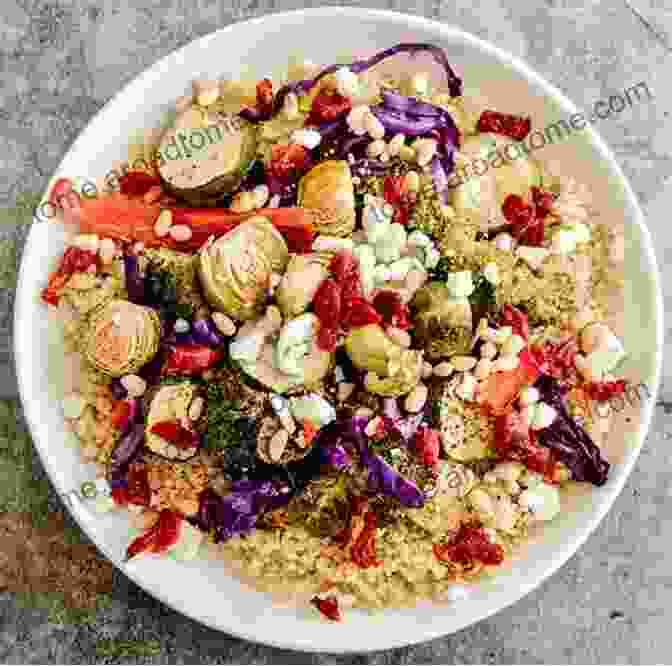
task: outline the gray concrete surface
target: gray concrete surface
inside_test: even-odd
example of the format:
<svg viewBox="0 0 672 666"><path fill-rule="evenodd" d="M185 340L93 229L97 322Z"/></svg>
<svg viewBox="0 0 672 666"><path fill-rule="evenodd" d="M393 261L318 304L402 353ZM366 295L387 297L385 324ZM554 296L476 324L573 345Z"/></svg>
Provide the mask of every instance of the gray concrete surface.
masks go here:
<svg viewBox="0 0 672 666"><path fill-rule="evenodd" d="M94 646L100 638L160 639L162 653L149 661L161 663L655 663L668 662L672 641L669 627L672 592L670 523L672 410L672 378L667 365L653 425L636 469L610 513L584 547L555 576L514 606L458 634L414 647L369 655L337 658L295 653L255 645L211 631L159 604L119 575L113 603L91 627L50 624L42 613L17 607L10 595L0 595L0 658L5 663L90 663L96 659ZM321 4L276 0L73 0L2 0L0 7L0 206L11 206L18 191L41 191L61 156L94 113L126 82L160 57L192 39L239 20L270 12ZM672 6L669 0L450 0L374 0L365 6L402 10L460 26L523 57L582 107L631 83L646 81L656 98L614 117L599 128L618 158L648 214L665 282L672 281L669 212L672 208L672 123L669 79L672 68ZM8 312L12 299L6 293L0 301L0 396L16 394L10 356Z"/></svg>

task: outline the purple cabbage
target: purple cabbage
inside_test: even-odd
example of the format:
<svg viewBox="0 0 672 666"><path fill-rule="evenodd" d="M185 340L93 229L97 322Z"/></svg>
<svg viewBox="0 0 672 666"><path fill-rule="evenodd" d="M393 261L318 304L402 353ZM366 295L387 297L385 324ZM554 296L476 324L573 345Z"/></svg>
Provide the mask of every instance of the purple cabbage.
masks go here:
<svg viewBox="0 0 672 666"><path fill-rule="evenodd" d="M388 109L382 104L370 107L370 109L374 116L381 122L387 133L392 134L402 133L408 136L416 137L425 135L437 128L444 122L442 118L424 117L415 117L405 113Z"/></svg>
<svg viewBox="0 0 672 666"><path fill-rule="evenodd" d="M543 375L533 384L539 391L541 400L556 410L557 416L551 425L537 432L539 443L555 451L559 460L565 464L571 470L573 479L577 481L585 481L600 486L607 481L610 464L603 458L599 449L585 430L567 411L564 396L567 390L554 377Z"/></svg>
<svg viewBox="0 0 672 666"><path fill-rule="evenodd" d="M122 400L126 398L128 394L126 389L121 382L119 378L113 378L111 382L111 389L112 395L115 400Z"/></svg>
<svg viewBox="0 0 672 666"><path fill-rule="evenodd" d="M337 444L336 445L326 446L321 448L324 463L340 471L349 468L352 463L352 459L346 448L343 445Z"/></svg>
<svg viewBox="0 0 672 666"><path fill-rule="evenodd" d="M389 57L402 53L414 55L421 52L426 52L442 66L446 75L450 96L455 97L462 95L462 81L455 73L449 63L443 50L435 45L419 43L402 43L384 50L366 59L355 61L347 65L350 70L359 74L371 68ZM340 64L334 64L321 71L315 78L291 82L280 89L275 97L273 112L275 113L283 107L286 95L290 92L300 95L307 93L324 77L334 72L344 65Z"/></svg>
<svg viewBox="0 0 672 666"><path fill-rule="evenodd" d="M441 160L438 156L434 156L431 162L431 170L434 187L437 192L440 196L444 204L448 204L448 178L445 169Z"/></svg>
<svg viewBox="0 0 672 666"><path fill-rule="evenodd" d="M413 116L436 118L440 118L447 112L436 105L418 100L419 99L388 90L382 90L383 106L392 111L399 112Z"/></svg>
<svg viewBox="0 0 672 666"><path fill-rule="evenodd" d="M116 446L111 455L111 461L112 467L120 468L130 462L143 444L145 432L144 424L140 423L135 423L119 441Z"/></svg>
<svg viewBox="0 0 672 666"><path fill-rule="evenodd" d="M214 347L224 344L225 340L224 336L219 333L212 319L208 318L209 319L196 319L191 322L191 332L196 343Z"/></svg>
<svg viewBox="0 0 672 666"><path fill-rule="evenodd" d="M123 257L125 277L125 283L129 301L135 304L144 305L146 301L145 296L145 289L144 280L139 269L138 257L136 255L124 253Z"/></svg>
<svg viewBox="0 0 672 666"><path fill-rule="evenodd" d="M255 527L258 517L265 512L282 506L288 502L291 495L270 481L246 480L233 482L231 493L221 497L209 489L200 494L199 509L194 521L200 528L208 532L213 531L217 542L242 534L249 532Z"/></svg>

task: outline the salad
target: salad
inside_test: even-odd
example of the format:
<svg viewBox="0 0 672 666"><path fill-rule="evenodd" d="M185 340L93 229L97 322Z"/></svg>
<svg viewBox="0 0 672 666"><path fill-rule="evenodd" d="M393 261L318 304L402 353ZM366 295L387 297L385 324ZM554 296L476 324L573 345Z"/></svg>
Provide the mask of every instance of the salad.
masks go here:
<svg viewBox="0 0 672 666"><path fill-rule="evenodd" d="M76 179L59 178L48 196L74 233L40 297L60 321L75 387L63 397L64 416L80 440L83 459L97 463L99 483L109 486L114 509L128 509L136 532L127 545L127 560L156 553L186 559L210 549L261 588L290 594L337 621L346 607L400 606L428 598L458 598L485 576L496 574L537 524L555 519L565 490L578 482L601 486L609 477L595 407L629 389L617 370L626 352L608 323L608 296L619 287L615 237L592 215L584 188L523 151L531 120L487 107L462 93L462 83L440 48L423 44L400 44L364 60L322 68L308 62L291 64L286 81L195 81L193 95L178 99L169 123L129 149L129 164L110 191L84 194ZM419 53L433 58L443 76L439 81L408 64ZM512 153L518 154L481 174L469 169L475 159Z"/></svg>

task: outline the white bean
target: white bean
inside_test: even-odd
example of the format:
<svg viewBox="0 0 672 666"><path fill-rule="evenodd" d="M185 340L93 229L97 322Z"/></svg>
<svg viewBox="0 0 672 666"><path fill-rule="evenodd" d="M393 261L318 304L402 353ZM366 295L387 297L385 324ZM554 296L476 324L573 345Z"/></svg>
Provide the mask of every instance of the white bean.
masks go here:
<svg viewBox="0 0 672 666"><path fill-rule="evenodd" d="M480 353L482 359L486 359L491 360L495 358L497 354L497 347L491 342L486 342L481 346Z"/></svg>
<svg viewBox="0 0 672 666"><path fill-rule="evenodd" d="M121 385L127 390L129 397L133 398L140 397L144 394L147 388L147 382L140 376L133 374L129 374L122 377L120 381Z"/></svg>
<svg viewBox="0 0 672 666"><path fill-rule="evenodd" d="M283 429L279 429L272 437L269 443L268 452L272 461L279 461L286 448L289 438L289 432Z"/></svg>
<svg viewBox="0 0 672 666"><path fill-rule="evenodd" d="M464 372L468 371L472 369L476 366L477 360L474 356L454 356L451 360L453 366L456 370L460 372Z"/></svg>
<svg viewBox="0 0 672 666"><path fill-rule="evenodd" d="M433 367L433 374L438 377L447 377L451 375L455 372L455 368L449 361L444 361L439 363Z"/></svg>
<svg viewBox="0 0 672 666"><path fill-rule="evenodd" d="M405 397L404 406L407 412L413 413L417 413L421 411L425 404L428 396L428 389L426 385L420 383Z"/></svg>
<svg viewBox="0 0 672 666"><path fill-rule="evenodd" d="M233 336L236 332L236 326L232 319L225 314L220 312L213 312L211 316L214 324L221 333L226 336Z"/></svg>
<svg viewBox="0 0 672 666"><path fill-rule="evenodd" d="M170 228L169 234L175 241L180 242L185 242L191 239L192 235L192 231L191 228L185 225L175 225Z"/></svg>
<svg viewBox="0 0 672 666"><path fill-rule="evenodd" d="M198 420L202 414L204 406L204 400L200 397L196 397L191 403L189 408L188 415L191 420L194 421Z"/></svg>

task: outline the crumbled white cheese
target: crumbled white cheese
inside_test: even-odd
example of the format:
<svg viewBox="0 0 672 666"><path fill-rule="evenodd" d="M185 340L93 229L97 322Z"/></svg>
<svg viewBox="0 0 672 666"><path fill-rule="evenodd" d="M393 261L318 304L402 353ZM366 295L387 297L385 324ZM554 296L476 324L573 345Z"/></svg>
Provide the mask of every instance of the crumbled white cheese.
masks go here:
<svg viewBox="0 0 672 666"><path fill-rule="evenodd" d="M461 299L468 298L473 292L475 288L472 279L472 275L471 271L461 271L459 272L450 273L447 278L446 283L451 296L457 299Z"/></svg>
<svg viewBox="0 0 672 666"><path fill-rule="evenodd" d="M307 150L312 150L320 144L321 140L321 135L318 130L307 128L294 130L290 137L292 143L304 146Z"/></svg>
<svg viewBox="0 0 672 666"><path fill-rule="evenodd" d="M257 335L248 335L244 336L238 336L230 343L229 352L232 359L241 363L255 363L260 353L264 341Z"/></svg>
<svg viewBox="0 0 672 666"><path fill-rule="evenodd" d="M294 419L300 423L307 420L318 427L322 427L336 419L336 411L332 404L317 394L312 393L298 397L294 397L290 399L290 410Z"/></svg>
<svg viewBox="0 0 672 666"><path fill-rule="evenodd" d="M305 357L309 355L312 348L316 325L316 317L312 314L306 314L286 322L280 331L275 350L275 363L277 368L288 375L299 378L304 376Z"/></svg>
<svg viewBox="0 0 672 666"><path fill-rule="evenodd" d="M340 67L334 74L338 93L346 97L356 96L358 94L360 87L360 83L358 75L350 70L348 67Z"/></svg>
<svg viewBox="0 0 672 666"><path fill-rule="evenodd" d="M494 262L488 262L483 269L483 273L485 278L488 282L494 286L498 285L501 280L499 273L498 265Z"/></svg>
<svg viewBox="0 0 672 666"><path fill-rule="evenodd" d="M541 482L532 485L521 493L518 500L521 507L528 510L531 514L531 518L536 521L551 521L560 511L560 497L558 489L552 485Z"/></svg>
<svg viewBox="0 0 672 666"><path fill-rule="evenodd" d="M543 401L539 401L528 406L528 408L531 412L531 420L530 424L532 429L537 430L543 429L550 426L557 416L557 410Z"/></svg>
<svg viewBox="0 0 672 666"><path fill-rule="evenodd" d="M317 236L313 242L312 249L317 252L337 252L345 250L348 251L352 251L354 246L353 240L349 238L341 238L330 236Z"/></svg>

